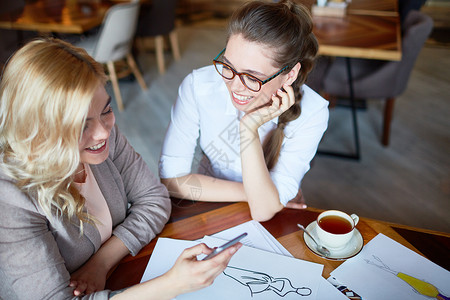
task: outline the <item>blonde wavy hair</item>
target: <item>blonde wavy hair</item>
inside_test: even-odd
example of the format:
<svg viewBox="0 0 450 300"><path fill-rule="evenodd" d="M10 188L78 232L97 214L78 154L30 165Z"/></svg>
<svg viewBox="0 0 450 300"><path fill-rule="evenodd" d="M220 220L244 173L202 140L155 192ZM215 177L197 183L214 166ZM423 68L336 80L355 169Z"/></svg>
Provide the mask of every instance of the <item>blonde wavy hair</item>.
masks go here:
<svg viewBox="0 0 450 300"><path fill-rule="evenodd" d="M16 52L10 59L4 69L0 84L0 166L5 174L15 180L18 187L35 199L48 217L78 217L81 233L84 221L89 221L89 216L83 211L84 199L73 185L73 176L80 163L79 143L92 99L97 88L106 83L106 77L102 67L82 49L60 40L48 38L31 41Z"/></svg>

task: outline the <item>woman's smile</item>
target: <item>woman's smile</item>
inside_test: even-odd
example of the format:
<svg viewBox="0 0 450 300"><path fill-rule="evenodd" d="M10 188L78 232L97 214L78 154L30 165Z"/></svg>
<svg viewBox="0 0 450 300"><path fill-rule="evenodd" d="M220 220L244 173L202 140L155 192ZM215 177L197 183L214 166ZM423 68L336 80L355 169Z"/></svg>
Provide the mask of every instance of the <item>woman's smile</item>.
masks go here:
<svg viewBox="0 0 450 300"><path fill-rule="evenodd" d="M103 86L99 86L95 93L86 119L86 123L79 146L80 152L80 160L82 163L95 164L99 164L103 162L107 159L109 152L109 137L115 122L115 117L110 105L111 99Z"/></svg>
<svg viewBox="0 0 450 300"><path fill-rule="evenodd" d="M102 142L96 145L86 148L84 149L87 151L91 153L96 154L100 153L104 151L106 147L106 140L103 140Z"/></svg>
<svg viewBox="0 0 450 300"><path fill-rule="evenodd" d="M232 92L232 98L234 102L240 105L245 105L249 103L253 98L253 96L248 96L240 95L234 92Z"/></svg>

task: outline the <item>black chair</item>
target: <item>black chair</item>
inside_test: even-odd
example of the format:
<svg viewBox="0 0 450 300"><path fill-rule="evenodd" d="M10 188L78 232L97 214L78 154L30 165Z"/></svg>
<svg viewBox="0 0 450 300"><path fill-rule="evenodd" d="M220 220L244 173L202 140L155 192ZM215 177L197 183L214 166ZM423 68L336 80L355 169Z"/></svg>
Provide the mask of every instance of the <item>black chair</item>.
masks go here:
<svg viewBox="0 0 450 300"><path fill-rule="evenodd" d="M408 14L411 10L420 10L423 5L425 4L426 0L398 0L398 8L401 21L402 25L403 24Z"/></svg>
<svg viewBox="0 0 450 300"><path fill-rule="evenodd" d="M9 14L13 19L15 15L20 15L22 12L25 6L25 0L18 0L10 1L3 0L1 1L0 2L0 14Z"/></svg>
<svg viewBox="0 0 450 300"><path fill-rule="evenodd" d="M355 99L382 99L386 100L384 115L382 139L382 143L385 147L389 144L390 126L394 106L395 98L403 93L406 88L412 70L418 55L424 43L431 32L433 25L432 19L428 16L418 11L412 10L408 15L403 24L402 43L402 56L401 61L387 61L363 59L351 59L352 76ZM319 67L322 70L326 69L326 74L323 78L320 83L314 82L316 88L333 98L350 98L349 94L347 74L347 67L345 58L336 58L327 68Z"/></svg>
<svg viewBox="0 0 450 300"><path fill-rule="evenodd" d="M154 39L155 44L158 69L161 74L165 72L164 51L164 36L169 36L169 38L173 54L175 60L180 60L180 54L177 35L175 28L175 17L177 0L154 0L149 4L142 3L141 7L136 35L137 43L140 48L148 48L150 39Z"/></svg>
<svg viewBox="0 0 450 300"><path fill-rule="evenodd" d="M18 48L24 43L24 36L22 30L0 29L0 69L2 69L3 65L14 52ZM25 0L17 0L13 1L9 0L0 0L0 15L2 15L2 18L8 20L8 19L13 20L20 16L24 10L25 4ZM29 32L26 37L29 35L35 36L34 33Z"/></svg>

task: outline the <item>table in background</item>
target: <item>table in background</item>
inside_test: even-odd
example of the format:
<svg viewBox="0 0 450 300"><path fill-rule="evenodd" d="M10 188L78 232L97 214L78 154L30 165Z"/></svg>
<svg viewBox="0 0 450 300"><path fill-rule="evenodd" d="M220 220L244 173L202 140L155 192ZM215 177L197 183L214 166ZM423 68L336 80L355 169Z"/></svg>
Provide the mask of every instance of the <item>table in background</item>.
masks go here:
<svg viewBox="0 0 450 300"><path fill-rule="evenodd" d="M349 4L347 8L347 13L350 14L372 15L387 16L398 16L398 0L376 0L378 1L370 0L352 0Z"/></svg>
<svg viewBox="0 0 450 300"><path fill-rule="evenodd" d="M319 55L370 59L391 60L401 61L401 30L398 16L387 16L365 15L348 14L344 17L313 17L314 27L313 31L317 38L319 43Z"/></svg>
<svg viewBox="0 0 450 300"><path fill-rule="evenodd" d="M248 203L219 203L197 202L172 199L173 210L169 221L162 231L151 243L146 246L134 257L129 255L123 259L109 277L106 284L106 288L114 290L121 289L139 283L144 272L158 237L189 240L196 240L201 238L205 235L210 235L251 220ZM361 232L365 245L378 234L382 233L410 249L428 258L450 271L450 234L416 228L359 217L361 218L356 228ZM310 208L303 210L297 210L285 208L269 221L261 223L294 257L324 265L323 277L328 278L330 272L340 265L343 261L326 260L312 253L304 243L303 234L295 224L299 223L305 226L315 220L321 210Z"/></svg>
<svg viewBox="0 0 450 300"><path fill-rule="evenodd" d="M397 0L352 0L348 6L345 15L341 17L333 17L313 16L313 22L314 26L313 31L317 38L319 43L319 54L324 56L341 57L346 58L347 68L347 75L349 84L351 109L352 109L353 135L355 149L354 153L349 154L332 151L325 151L319 150L317 153L347 158L356 159L360 159L360 149L355 100L353 94L353 87L350 58L389 60L397 61L401 60L401 26L399 17ZM316 2L311 0L295 0L304 4L309 8Z"/></svg>
<svg viewBox="0 0 450 300"><path fill-rule="evenodd" d="M42 33L48 33L52 32L57 33L76 34L80 34L93 28L100 25L107 10L113 3L109 1L88 1L66 0L37 0L33 1L26 1L22 8L15 11L4 13L0 12L0 28L6 29L36 31ZM15 0L6 0L9 1L17 1Z"/></svg>

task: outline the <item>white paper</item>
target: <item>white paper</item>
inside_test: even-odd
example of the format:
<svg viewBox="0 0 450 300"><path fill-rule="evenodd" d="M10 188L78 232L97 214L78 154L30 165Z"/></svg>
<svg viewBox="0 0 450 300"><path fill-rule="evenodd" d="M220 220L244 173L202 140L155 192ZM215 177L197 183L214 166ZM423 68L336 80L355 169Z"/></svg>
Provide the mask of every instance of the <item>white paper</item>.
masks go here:
<svg viewBox="0 0 450 300"><path fill-rule="evenodd" d="M345 295L332 285L332 284L322 277L320 281L319 292L318 290L317 300L350 300Z"/></svg>
<svg viewBox="0 0 450 300"><path fill-rule="evenodd" d="M252 220L247 222L223 231L215 234L212 236L229 240L243 232L247 232L248 236L240 242L245 245L259 249L268 251L286 256L293 257L273 236L259 222ZM346 296L325 279L321 277L317 298L319 300L331 300L329 299L338 300L340 299L345 300L349 300Z"/></svg>
<svg viewBox="0 0 450 300"><path fill-rule="evenodd" d="M346 261L330 274L357 293L365 300L394 299L423 300L436 298L422 295L417 291L405 280L401 279L402 276L409 276L432 285L444 296L450 297L450 273L446 270L427 259L382 234L378 234L375 238L371 240L357 256Z"/></svg>
<svg viewBox="0 0 450 300"><path fill-rule="evenodd" d="M277 253L292 257L294 256L285 248L281 244L274 236L270 234L268 230L258 222L254 221L253 221L255 226L260 230L267 242L272 244L272 245L278 249L279 250L273 253Z"/></svg>
<svg viewBox="0 0 450 300"><path fill-rule="evenodd" d="M177 299L212 299L216 300L223 299L300 299L317 299L319 287L322 283L322 265L284 256L246 246L242 246L232 258L227 268L222 274L218 276L212 285L199 291L178 296ZM144 281L154 278L166 272L172 267L180 253L186 248L196 244L196 242L159 238L156 244L146 270L142 279ZM210 247L215 247L223 244L223 240L207 236L202 240ZM254 277L253 284L245 280L249 275ZM308 295L300 296L293 291L298 288L300 292Z"/></svg>
<svg viewBox="0 0 450 300"><path fill-rule="evenodd" d="M257 221L252 220L212 235L214 237L220 238L226 240L230 240L235 237L244 232L248 233L247 237L241 240L241 244L258 249L293 257L266 229Z"/></svg>
<svg viewBox="0 0 450 300"><path fill-rule="evenodd" d="M166 238L158 238L156 245L145 270L141 282L143 282L152 279L163 274L169 270L174 264L177 259L184 249L191 247L199 243L196 241L179 240Z"/></svg>

